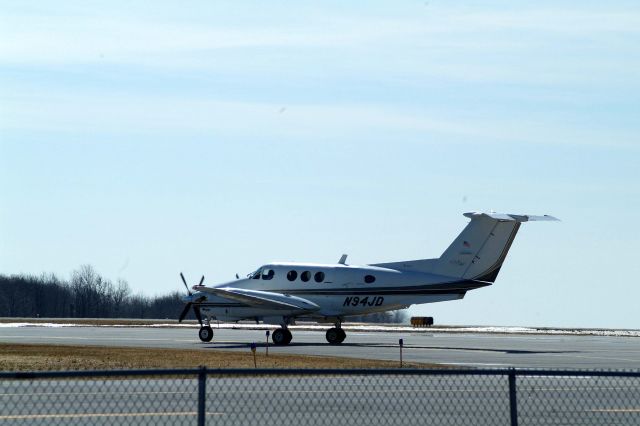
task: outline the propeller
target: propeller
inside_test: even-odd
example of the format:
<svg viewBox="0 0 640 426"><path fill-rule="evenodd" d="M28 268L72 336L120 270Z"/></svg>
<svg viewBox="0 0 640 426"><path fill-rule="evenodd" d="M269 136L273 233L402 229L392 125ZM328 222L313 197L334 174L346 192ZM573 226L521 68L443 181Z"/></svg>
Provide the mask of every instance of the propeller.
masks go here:
<svg viewBox="0 0 640 426"><path fill-rule="evenodd" d="M185 287L189 296L193 295L192 294L190 290L182 272L180 272L180 276Z"/></svg>
<svg viewBox="0 0 640 426"><path fill-rule="evenodd" d="M193 306L194 313L200 325L203 326L203 322L201 313L200 308L197 304L199 300L195 303L192 301L187 302L184 308L179 317L179 322L182 322L188 313ZM187 283L182 273L180 273L181 278L184 285L187 291L188 297L193 295L189 288ZM203 275L198 285L201 286L204 280L204 275Z"/></svg>

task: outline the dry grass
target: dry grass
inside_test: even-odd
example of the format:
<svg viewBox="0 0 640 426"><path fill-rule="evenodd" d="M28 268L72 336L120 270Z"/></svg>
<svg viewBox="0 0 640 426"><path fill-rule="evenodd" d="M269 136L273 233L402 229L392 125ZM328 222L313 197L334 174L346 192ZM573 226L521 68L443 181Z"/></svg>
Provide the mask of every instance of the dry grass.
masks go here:
<svg viewBox="0 0 640 426"><path fill-rule="evenodd" d="M109 347L88 346L0 344L0 371L37 371L70 370L126 369L171 368L192 368L204 365L210 368L254 368L253 356L249 349L245 352L210 350L159 349L147 348ZM352 358L273 354L273 352L266 358L264 348L258 348L257 353L257 367L262 368L397 368L400 364L394 361L366 360ZM404 367L423 368L442 368L447 366L436 364L404 363Z"/></svg>

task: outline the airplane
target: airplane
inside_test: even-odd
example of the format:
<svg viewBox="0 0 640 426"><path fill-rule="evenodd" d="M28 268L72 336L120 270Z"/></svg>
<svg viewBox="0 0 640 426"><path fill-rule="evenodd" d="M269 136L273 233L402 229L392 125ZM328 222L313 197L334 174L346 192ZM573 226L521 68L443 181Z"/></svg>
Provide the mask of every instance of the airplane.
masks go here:
<svg viewBox="0 0 640 426"><path fill-rule="evenodd" d="M301 319L334 324L325 334L329 344L341 344L347 336L341 326L346 317L402 309L413 305L462 299L468 291L492 285L495 281L518 230L524 221L557 221L556 217L477 212L463 213L471 220L439 258L411 260L365 265L347 265L347 255L342 255L337 264L278 262L266 264L242 278L212 286L203 285L204 278L190 290L182 273L180 275L188 293L183 299L186 304L179 318L180 323L192 308L200 326L199 337L202 342L209 342L214 338L210 320L228 321L253 320L257 323L277 324L281 325L270 335L275 345L288 345L293 338L288 326Z"/></svg>

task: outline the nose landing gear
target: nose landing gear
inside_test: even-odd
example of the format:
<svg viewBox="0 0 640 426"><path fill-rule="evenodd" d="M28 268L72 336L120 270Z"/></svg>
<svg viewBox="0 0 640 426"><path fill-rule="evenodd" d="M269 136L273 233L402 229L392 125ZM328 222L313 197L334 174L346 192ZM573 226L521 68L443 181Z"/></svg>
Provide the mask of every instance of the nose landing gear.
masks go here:
<svg viewBox="0 0 640 426"><path fill-rule="evenodd" d="M213 339L214 335L213 329L210 325L210 320L208 316L205 316L201 324L201 327L198 334L201 341L204 342L209 342Z"/></svg>
<svg viewBox="0 0 640 426"><path fill-rule="evenodd" d="M212 340L214 333L212 329L209 325L206 325L199 329L199 337L202 342L209 342Z"/></svg>

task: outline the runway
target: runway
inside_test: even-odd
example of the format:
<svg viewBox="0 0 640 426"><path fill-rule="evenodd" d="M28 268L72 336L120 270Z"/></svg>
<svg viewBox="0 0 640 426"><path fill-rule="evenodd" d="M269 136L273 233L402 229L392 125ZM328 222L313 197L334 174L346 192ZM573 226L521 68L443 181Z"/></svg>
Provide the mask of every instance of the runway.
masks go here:
<svg viewBox="0 0 640 426"><path fill-rule="evenodd" d="M284 347L269 346L270 352L277 353L332 356L390 360L397 360L399 356L398 341L401 337L404 341L403 357L405 361L454 365L462 367L516 368L613 369L640 370L640 338L630 337L555 335L512 335L472 333L430 333L422 331L417 332L408 328L406 333L398 332L348 332L346 341L340 346L328 345L322 331L292 330L294 336L291 345ZM266 337L264 330L214 329L215 335L211 343L201 343L197 337L197 327L189 328L102 327L6 327L0 328L0 343L20 343L147 347L154 348L182 348L186 349L248 351L251 343L256 342L260 351L264 350Z"/></svg>

